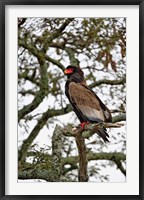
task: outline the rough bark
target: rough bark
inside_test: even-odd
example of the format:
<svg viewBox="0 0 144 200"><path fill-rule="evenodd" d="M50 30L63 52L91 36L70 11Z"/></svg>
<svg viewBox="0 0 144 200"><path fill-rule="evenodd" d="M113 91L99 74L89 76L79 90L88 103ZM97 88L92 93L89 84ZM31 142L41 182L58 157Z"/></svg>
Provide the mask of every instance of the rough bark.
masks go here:
<svg viewBox="0 0 144 200"><path fill-rule="evenodd" d="M87 182L88 180L87 164L88 164L87 158L87 154L86 149L85 140L83 136L81 134L77 133L75 136L77 146L79 158L79 165L78 174L78 178L79 182Z"/></svg>

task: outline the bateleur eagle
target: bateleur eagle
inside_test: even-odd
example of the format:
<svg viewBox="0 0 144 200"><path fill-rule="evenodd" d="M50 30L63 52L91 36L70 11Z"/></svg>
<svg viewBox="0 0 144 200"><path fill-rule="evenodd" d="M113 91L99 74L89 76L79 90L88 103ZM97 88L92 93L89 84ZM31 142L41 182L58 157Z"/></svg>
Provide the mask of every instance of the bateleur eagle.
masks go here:
<svg viewBox="0 0 144 200"><path fill-rule="evenodd" d="M68 98L73 109L80 121L82 126L86 123L92 123L107 122L111 122L112 120L111 114L109 110L103 103L100 99L87 85L85 80L84 79L84 74L80 67L76 66L69 66L65 69L64 74L68 76L67 77L68 79L65 85L65 93ZM109 135L107 133L105 128L98 128L97 133L105 142L110 140L108 140Z"/></svg>

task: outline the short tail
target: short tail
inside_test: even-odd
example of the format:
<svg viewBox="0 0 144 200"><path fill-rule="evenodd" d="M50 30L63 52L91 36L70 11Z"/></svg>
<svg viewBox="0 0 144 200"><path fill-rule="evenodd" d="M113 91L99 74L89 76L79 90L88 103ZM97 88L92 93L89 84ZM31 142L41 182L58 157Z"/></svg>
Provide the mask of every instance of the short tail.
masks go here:
<svg viewBox="0 0 144 200"><path fill-rule="evenodd" d="M97 130L97 134L105 141L103 142L109 142L108 137L109 139L109 135L107 133L105 128L100 128Z"/></svg>

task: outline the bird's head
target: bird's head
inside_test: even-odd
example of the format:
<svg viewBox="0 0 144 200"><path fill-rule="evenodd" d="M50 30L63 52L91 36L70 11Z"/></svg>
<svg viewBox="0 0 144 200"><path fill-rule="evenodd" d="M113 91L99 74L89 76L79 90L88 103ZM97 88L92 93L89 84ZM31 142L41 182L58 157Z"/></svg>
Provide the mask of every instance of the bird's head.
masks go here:
<svg viewBox="0 0 144 200"><path fill-rule="evenodd" d="M64 74L68 76L69 79L72 75L81 75L79 76L84 77L84 74L80 67L76 66L69 65L64 71Z"/></svg>

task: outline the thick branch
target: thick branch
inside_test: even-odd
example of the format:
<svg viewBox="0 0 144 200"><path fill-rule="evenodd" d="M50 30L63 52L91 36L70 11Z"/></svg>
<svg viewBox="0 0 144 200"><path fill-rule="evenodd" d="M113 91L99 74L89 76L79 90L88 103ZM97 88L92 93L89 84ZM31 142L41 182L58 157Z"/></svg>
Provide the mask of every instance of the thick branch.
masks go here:
<svg viewBox="0 0 144 200"><path fill-rule="evenodd" d="M126 155L124 153L118 152L112 152L108 153L104 152L98 153L88 152L87 155L87 159L88 161L97 160L106 160L113 161L121 171L124 175L126 175L126 171L122 166L121 162L126 160ZM64 158L62 159L62 163L63 165L67 164L72 165L76 164L78 161L78 156L69 156L71 157Z"/></svg>
<svg viewBox="0 0 144 200"><path fill-rule="evenodd" d="M51 163L53 174L52 180L50 181L54 182L52 181L59 182L60 180L60 179L62 172L62 166L61 161L62 151L61 153L62 145L62 128L58 125L57 124L53 133L52 140L52 152Z"/></svg>
<svg viewBox="0 0 144 200"><path fill-rule="evenodd" d="M126 119L126 114L124 113L125 114L121 114L117 115L112 118L112 122L114 123L122 121L125 121Z"/></svg>
<svg viewBox="0 0 144 200"><path fill-rule="evenodd" d="M75 57L75 53L73 49L66 47L65 46L65 51L66 51L69 57L70 63L72 65L79 65L79 60Z"/></svg>
<svg viewBox="0 0 144 200"><path fill-rule="evenodd" d="M79 134L76 134L76 142L79 154L79 165L78 178L79 182L86 182L88 181L87 166L87 159L86 155L87 155L85 142L84 139L81 134L77 133Z"/></svg>
<svg viewBox="0 0 144 200"><path fill-rule="evenodd" d="M126 155L124 153L120 152L112 152L108 153L106 152L96 153L89 152L88 151L87 156L88 161L95 160L103 160L116 161L114 160L125 161L126 159ZM71 157L64 158L62 159L62 163L63 165L68 164L76 164L78 161L78 156L69 156Z"/></svg>
<svg viewBox="0 0 144 200"><path fill-rule="evenodd" d="M79 126L77 127L73 127L70 125L64 128L64 135L68 136L72 137L70 136L76 137L77 134L82 134L83 137L88 139L89 138L94 134L97 132L98 128L118 128L125 125L123 124L125 123L108 123L103 122L99 123L95 123L85 124L85 125L83 129Z"/></svg>
<svg viewBox="0 0 144 200"><path fill-rule="evenodd" d="M96 133L99 128L118 128L124 125L125 124L119 123L115 124L111 123L101 123L97 124L89 124L84 126L86 127L82 130L81 128L76 131L81 132L82 132L82 135L83 137L88 139L89 138L94 134Z"/></svg>

